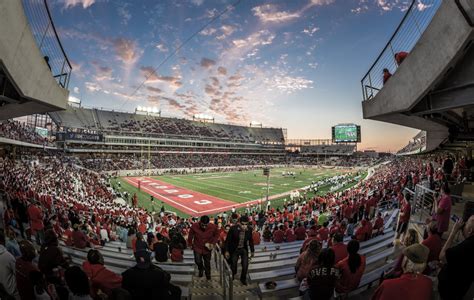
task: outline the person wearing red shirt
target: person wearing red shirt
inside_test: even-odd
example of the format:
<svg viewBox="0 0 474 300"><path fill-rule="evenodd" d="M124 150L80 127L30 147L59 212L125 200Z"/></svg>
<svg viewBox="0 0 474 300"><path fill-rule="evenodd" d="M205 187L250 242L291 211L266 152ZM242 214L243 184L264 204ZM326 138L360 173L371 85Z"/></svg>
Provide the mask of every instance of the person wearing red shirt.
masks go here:
<svg viewBox="0 0 474 300"><path fill-rule="evenodd" d="M397 65L401 65L401 63L405 60L408 55L408 53L407 52L401 51L402 52L395 53L394 57L397 64Z"/></svg>
<svg viewBox="0 0 474 300"><path fill-rule="evenodd" d="M288 229L286 230L285 234L286 242L292 242L296 241L296 236L294 232L292 226L293 228L292 224L290 224Z"/></svg>
<svg viewBox="0 0 474 300"><path fill-rule="evenodd" d="M328 222L325 222L322 228L318 230L318 234L321 241L326 241L328 239L329 233L329 229L327 228L328 224Z"/></svg>
<svg viewBox="0 0 474 300"><path fill-rule="evenodd" d="M188 245L190 245L194 252L194 256L195 262L198 267L199 271L199 277L202 277L204 272L205 272L207 280L211 279L210 261L211 259L211 251L216 243L217 243L219 238L218 233L217 226L209 222L210 220L208 216L204 215L205 216L201 216L200 221L193 224L189 232L188 239Z"/></svg>
<svg viewBox="0 0 474 300"><path fill-rule="evenodd" d="M382 214L379 212L373 226L373 236L383 234L384 226L384 219L382 218Z"/></svg>
<svg viewBox="0 0 474 300"><path fill-rule="evenodd" d="M255 245L259 245L261 242L261 237L260 232L258 232L257 228L255 225L253 229L252 236L253 244Z"/></svg>
<svg viewBox="0 0 474 300"><path fill-rule="evenodd" d="M366 257L358 254L359 248L359 242L356 240L351 240L347 246L348 256L344 259L339 262L336 266L341 272L341 276L339 280L336 285L336 293L346 294L358 288L362 276L365 270L366 264Z"/></svg>
<svg viewBox="0 0 474 300"><path fill-rule="evenodd" d="M367 232L367 228L366 224L367 222L364 218L361 222L361 225L359 226L355 232L355 237L358 241L362 241L366 240Z"/></svg>
<svg viewBox="0 0 474 300"><path fill-rule="evenodd" d="M441 188L442 193L441 196L437 202L437 207L435 217L434 217L437 222L438 226L438 233L442 236L444 232L448 230L449 226L451 211L452 202L450 194L450 190L447 184L443 184Z"/></svg>
<svg viewBox="0 0 474 300"><path fill-rule="evenodd" d="M297 227L294 232L296 236L296 240L305 240L306 236L306 230L302 223L298 223Z"/></svg>
<svg viewBox="0 0 474 300"><path fill-rule="evenodd" d="M75 224L74 226L74 230L72 234L72 236L73 246L77 248L82 249L86 248L89 244L88 238L86 236L79 228L78 224Z"/></svg>
<svg viewBox="0 0 474 300"><path fill-rule="evenodd" d="M226 225L222 231L220 232L219 237L219 246L223 249L226 238L228 233L230 229L230 225Z"/></svg>
<svg viewBox="0 0 474 300"><path fill-rule="evenodd" d="M118 275L111 271L107 269L104 265L104 260L101 254L98 250L90 249L87 255L87 260L83 262L82 266L83 270L86 274L91 284L92 297L95 299L99 290L101 291L110 297L112 296L112 290L121 287L122 280L122 276Z"/></svg>
<svg viewBox="0 0 474 300"><path fill-rule="evenodd" d="M365 228L366 226L365 230L366 232L366 236L365 240L369 240L372 236L372 231L373 229L372 224L369 220L365 219L366 223Z"/></svg>
<svg viewBox="0 0 474 300"><path fill-rule="evenodd" d="M343 243L343 234L339 233L336 233L333 238L333 244L331 247L333 250L335 254L335 264L342 260L348 256L347 246Z"/></svg>
<svg viewBox="0 0 474 300"><path fill-rule="evenodd" d="M433 221L429 224L428 229L428 237L424 240L422 241L422 245L426 246L429 250L429 254L428 258L427 263L439 261L439 257L442 247L442 242L440 236L437 231L438 231L438 225L436 221ZM426 272L430 273L430 268L427 266Z"/></svg>
<svg viewBox="0 0 474 300"><path fill-rule="evenodd" d="M421 274L425 268L429 253L429 249L421 244L414 244L404 249L403 253L405 257L402 264L403 266L403 274L398 278L384 280L382 283L377 289L372 297L372 300L395 300L399 299L410 300L429 300L432 296L433 284L431 279Z"/></svg>
<svg viewBox="0 0 474 300"><path fill-rule="evenodd" d="M37 206L37 202L35 200L35 204L31 204L28 208L27 210L28 216L30 220L30 224L31 234L36 236L35 237L37 245L42 245L44 241L44 232L43 213L41 209Z"/></svg>
<svg viewBox="0 0 474 300"><path fill-rule="evenodd" d="M279 225L281 226L276 230L273 233L273 242L276 243L280 243L284 242L284 237L285 235L283 229L283 225Z"/></svg>
<svg viewBox="0 0 474 300"><path fill-rule="evenodd" d="M410 198L410 194L407 194L402 202L402 203L399 220L397 231L397 235L396 239L399 239L402 234L405 234L408 228L408 223L410 219L411 211Z"/></svg>

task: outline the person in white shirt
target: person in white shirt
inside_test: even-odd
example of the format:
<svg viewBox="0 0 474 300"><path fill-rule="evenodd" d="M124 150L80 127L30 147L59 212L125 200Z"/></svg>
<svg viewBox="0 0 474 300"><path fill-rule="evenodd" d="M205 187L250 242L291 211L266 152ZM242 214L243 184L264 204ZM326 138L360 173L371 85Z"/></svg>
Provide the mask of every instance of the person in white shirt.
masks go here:
<svg viewBox="0 0 474 300"><path fill-rule="evenodd" d="M7 250L5 246L5 236L3 232L0 232L0 283L4 288L7 293L17 299L20 299L18 291L16 285L16 274L15 259L13 255L9 252Z"/></svg>

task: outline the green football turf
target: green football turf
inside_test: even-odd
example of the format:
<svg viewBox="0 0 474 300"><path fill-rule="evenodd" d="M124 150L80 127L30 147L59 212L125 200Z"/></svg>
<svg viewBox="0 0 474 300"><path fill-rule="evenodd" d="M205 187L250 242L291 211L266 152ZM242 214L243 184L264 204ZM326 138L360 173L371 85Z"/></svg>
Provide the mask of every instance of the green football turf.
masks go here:
<svg viewBox="0 0 474 300"><path fill-rule="evenodd" d="M236 172L202 173L198 174L157 176L151 177L156 179L176 186L238 203L246 202L251 200L264 199L266 194L266 177L261 169L256 170ZM269 181L270 185L269 196L277 195L298 189L323 179L348 172L347 170L302 168L273 168L270 172L270 177ZM112 185L117 187L117 181L121 182L121 191L127 191L132 195L137 192L139 205L150 211L154 210L158 211L164 204L165 210L175 212L180 216L187 217L188 215L169 205L156 201L153 208L150 202L150 195L145 192L141 191L121 178L112 179ZM271 200L272 207L279 207L283 205L283 199L290 199L288 195ZM295 178L282 176L282 172L288 172L286 171L295 172ZM330 186L324 186L319 189L318 194L324 194L329 190ZM307 196L313 196L312 193Z"/></svg>

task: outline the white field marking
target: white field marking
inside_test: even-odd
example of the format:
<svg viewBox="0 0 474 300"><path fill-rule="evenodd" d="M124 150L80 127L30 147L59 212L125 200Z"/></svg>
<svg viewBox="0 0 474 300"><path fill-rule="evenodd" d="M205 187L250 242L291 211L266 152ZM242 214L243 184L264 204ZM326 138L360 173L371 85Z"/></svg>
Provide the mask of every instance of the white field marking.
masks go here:
<svg viewBox="0 0 474 300"><path fill-rule="evenodd" d="M229 175L222 175L224 176L219 176L203 177L194 177L198 180L216 179L221 178L228 178L232 176Z"/></svg>
<svg viewBox="0 0 474 300"><path fill-rule="evenodd" d="M182 195L178 195L178 197L184 199L192 198L195 196L188 194L180 194Z"/></svg>
<svg viewBox="0 0 474 300"><path fill-rule="evenodd" d="M169 186L160 185L156 185L158 186L153 186L157 189L167 189L168 187Z"/></svg>
<svg viewBox="0 0 474 300"><path fill-rule="evenodd" d="M148 183L152 181L147 180L143 180L140 182L144 183Z"/></svg>
<svg viewBox="0 0 474 300"><path fill-rule="evenodd" d="M142 187L143 190L148 191L148 192L156 197L161 197L172 203L185 209L186 210L191 211L195 213L202 213L184 205L169 198L148 188L149 187ZM131 179L126 180L132 182L136 184L138 183L132 179Z"/></svg>
<svg viewBox="0 0 474 300"><path fill-rule="evenodd" d="M268 188L267 187L263 187L260 189L264 190ZM271 186L268 187L269 189L273 189L273 187Z"/></svg>
<svg viewBox="0 0 474 300"><path fill-rule="evenodd" d="M170 194L180 192L178 190L174 189L167 189L163 191L165 191L165 192Z"/></svg>
<svg viewBox="0 0 474 300"><path fill-rule="evenodd" d="M158 183L154 182L147 184L150 186L155 186L160 185Z"/></svg>
<svg viewBox="0 0 474 300"><path fill-rule="evenodd" d="M212 204L213 202L209 200L205 199L200 200L196 201L193 202L199 205L205 205Z"/></svg>
<svg viewBox="0 0 474 300"><path fill-rule="evenodd" d="M282 183L284 184L281 184L281 186L288 186L290 184L286 183Z"/></svg>
<svg viewBox="0 0 474 300"><path fill-rule="evenodd" d="M249 194L252 192L250 191L246 191L248 190L244 191L239 191L239 194Z"/></svg>
<svg viewBox="0 0 474 300"><path fill-rule="evenodd" d="M294 182L298 183L301 183L303 181L300 180L298 180Z"/></svg>

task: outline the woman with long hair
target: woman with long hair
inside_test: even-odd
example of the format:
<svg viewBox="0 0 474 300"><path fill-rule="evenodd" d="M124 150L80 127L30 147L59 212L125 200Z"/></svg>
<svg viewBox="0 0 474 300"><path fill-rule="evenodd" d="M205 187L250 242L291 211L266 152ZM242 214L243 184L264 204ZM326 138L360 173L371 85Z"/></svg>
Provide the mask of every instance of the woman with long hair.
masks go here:
<svg viewBox="0 0 474 300"><path fill-rule="evenodd" d="M321 242L314 240L310 242L308 247L299 257L296 264L295 268L297 275L297 280L301 281L308 276L309 272L317 265L318 261L318 257L322 247Z"/></svg>
<svg viewBox="0 0 474 300"><path fill-rule="evenodd" d="M344 259L339 262L336 266L341 272L341 276L336 285L336 291L342 294L346 294L356 289L359 285L362 276L365 270L366 262L366 257L358 254L360 246L358 240L351 240L347 246L348 256Z"/></svg>

